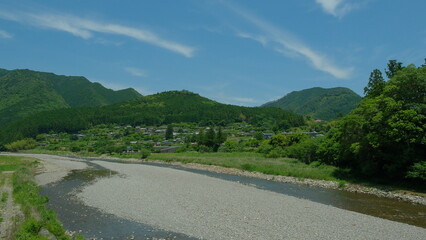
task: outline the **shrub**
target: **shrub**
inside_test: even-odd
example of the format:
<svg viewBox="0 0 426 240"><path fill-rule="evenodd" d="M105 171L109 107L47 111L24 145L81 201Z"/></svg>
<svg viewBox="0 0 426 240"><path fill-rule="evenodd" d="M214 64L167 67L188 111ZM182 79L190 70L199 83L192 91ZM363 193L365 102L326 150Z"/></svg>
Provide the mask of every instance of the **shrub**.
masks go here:
<svg viewBox="0 0 426 240"><path fill-rule="evenodd" d="M318 149L321 142L321 138L308 138L301 142L288 147L284 148L284 155L287 157L296 158L305 163L311 163L311 162L316 160L316 153Z"/></svg>
<svg viewBox="0 0 426 240"><path fill-rule="evenodd" d="M69 149L73 152L77 152L81 151L80 147L76 146L73 146Z"/></svg>
<svg viewBox="0 0 426 240"><path fill-rule="evenodd" d="M34 148L36 145L36 143L34 139L30 138L26 138L26 139L19 140L5 145L5 147L8 151L15 152L19 151L20 150L25 150Z"/></svg>
<svg viewBox="0 0 426 240"><path fill-rule="evenodd" d="M412 178L417 179L426 180L426 161L422 161L422 162L415 163L410 169L408 172L406 177L408 178Z"/></svg>
<svg viewBox="0 0 426 240"><path fill-rule="evenodd" d="M241 148L237 142L229 140L223 143L222 146L219 147L218 151L221 152L236 152L242 149Z"/></svg>
<svg viewBox="0 0 426 240"><path fill-rule="evenodd" d="M141 159L145 159L149 157L151 153L150 151L146 149L142 149L141 154Z"/></svg>

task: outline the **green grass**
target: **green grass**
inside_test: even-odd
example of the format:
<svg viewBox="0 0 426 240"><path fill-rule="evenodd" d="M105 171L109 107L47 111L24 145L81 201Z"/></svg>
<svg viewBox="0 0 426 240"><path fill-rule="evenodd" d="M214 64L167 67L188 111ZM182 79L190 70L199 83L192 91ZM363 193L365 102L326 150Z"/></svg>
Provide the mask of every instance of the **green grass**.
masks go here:
<svg viewBox="0 0 426 240"><path fill-rule="evenodd" d="M58 220L55 213L51 210L47 209L45 205L49 199L40 195L40 189L33 180L34 172L38 162L34 159L26 157L14 156L0 156L0 169L12 169L15 171L12 176L13 196L16 203L20 205L20 208L24 215L24 218L16 220L18 227L14 239L20 240L29 239L36 240L47 239L39 235L40 229L44 228L50 231L58 239L65 240L72 239L66 235L64 229ZM0 201L5 202L8 197L7 193L3 191ZM1 180L4 181L4 175Z"/></svg>
<svg viewBox="0 0 426 240"><path fill-rule="evenodd" d="M296 159L284 158L268 158L264 157L260 154L254 153L208 153L186 152L188 153L153 154L148 157L148 160L158 160L166 162L198 163L208 165L215 165L230 168L234 168L243 170L275 175L290 176L302 179L306 178L326 180L339 180L333 176L333 172L338 168L332 166L313 164L310 165L303 163Z"/></svg>
<svg viewBox="0 0 426 240"><path fill-rule="evenodd" d="M8 197L8 192L2 192L1 198L0 201L4 203L7 201Z"/></svg>
<svg viewBox="0 0 426 240"><path fill-rule="evenodd" d="M0 155L0 165L18 164L25 164L27 161L33 159L28 157L14 156Z"/></svg>

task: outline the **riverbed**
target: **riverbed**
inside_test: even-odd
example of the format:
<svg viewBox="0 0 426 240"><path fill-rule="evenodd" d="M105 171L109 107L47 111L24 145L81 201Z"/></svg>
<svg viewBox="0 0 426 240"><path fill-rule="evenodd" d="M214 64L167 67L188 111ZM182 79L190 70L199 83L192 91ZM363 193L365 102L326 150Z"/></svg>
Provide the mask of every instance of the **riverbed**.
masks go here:
<svg viewBox="0 0 426 240"><path fill-rule="evenodd" d="M43 185L43 193L51 199L49 204L58 214L66 229L81 233L87 237L109 239L230 239L266 239L299 238L308 239L423 239L426 234L426 211L425 207L391 199L362 194L282 183L258 179L184 168L177 166L151 163L135 164L118 163L88 159L66 159L72 162L66 165L75 167L68 176L59 181ZM85 163L85 169L80 166Z"/></svg>

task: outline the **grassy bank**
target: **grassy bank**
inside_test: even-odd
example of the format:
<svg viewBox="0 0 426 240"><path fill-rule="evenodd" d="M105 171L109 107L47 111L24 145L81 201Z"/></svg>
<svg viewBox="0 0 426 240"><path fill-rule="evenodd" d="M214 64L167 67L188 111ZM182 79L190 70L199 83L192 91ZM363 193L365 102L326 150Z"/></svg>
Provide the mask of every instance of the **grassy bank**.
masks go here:
<svg viewBox="0 0 426 240"><path fill-rule="evenodd" d="M56 215L52 210L48 210L45 205L49 198L40 196L40 189L33 180L34 172L38 162L34 159L24 157L6 156L0 156L0 171L14 171L13 175L7 180L1 182L11 182L13 190L14 203L19 204L23 217L11 219L16 222L13 224L18 228L13 230L15 231L13 239L22 240L31 240L52 239L48 236L55 236L55 239L67 240L72 238L65 234L65 230L64 229L56 217ZM6 176L4 173L2 176Z"/></svg>
<svg viewBox="0 0 426 240"><path fill-rule="evenodd" d="M322 165L316 162L310 164L306 164L296 159L286 158L268 158L259 153L247 152L219 153L221 152L211 153L187 152L181 153L153 153L148 156L147 160L157 160L165 162L199 163L199 164L220 166L228 168L234 168L249 171L275 175L289 176L299 178L305 178L325 180L343 181L336 177L334 173L338 171L337 167L326 165ZM92 153L78 154L70 152L58 151L53 151L34 149L36 150L27 150L21 152L51 154L60 155L73 155L85 157L100 157L101 155ZM141 153L131 153L119 154L115 153L107 156L126 159L127 158L141 158Z"/></svg>
<svg viewBox="0 0 426 240"><path fill-rule="evenodd" d="M332 175L336 170L336 168L332 166L320 165L316 163L308 164L303 163L296 159L284 158L268 158L256 153L206 153L188 152L186 153L171 153L153 154L148 157L148 160L158 160L166 162L171 162L196 163L208 165L213 165L262 173L275 175L290 176L298 178L305 178L325 180L339 180Z"/></svg>

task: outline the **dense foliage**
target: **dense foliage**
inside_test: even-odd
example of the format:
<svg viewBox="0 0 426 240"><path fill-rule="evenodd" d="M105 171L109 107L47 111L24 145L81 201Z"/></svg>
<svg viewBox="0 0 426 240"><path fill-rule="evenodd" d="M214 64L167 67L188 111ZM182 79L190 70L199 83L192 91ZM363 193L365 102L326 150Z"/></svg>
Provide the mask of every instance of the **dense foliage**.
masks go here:
<svg viewBox="0 0 426 240"><path fill-rule="evenodd" d="M316 119L329 120L334 119L339 116L345 115L355 108L361 99L361 97L349 89L340 87L336 88L326 89L317 87L299 91L294 91L275 101L264 104L263 106L280 108L293 111L299 114L305 115L309 115Z"/></svg>
<svg viewBox="0 0 426 240"><path fill-rule="evenodd" d="M293 127L303 125L304 121L303 117L292 112L274 108L262 108L244 107L222 104L208 99L187 91L170 91L140 98L117 104L102 107L62 109L48 112L39 113L15 122L1 129L0 130L0 146L21 139L29 137L35 137L38 133L59 132L76 132L100 124L107 124L112 123L122 125L135 125L156 126L167 124L185 122L197 123L201 126L209 126L214 125L223 126L231 123L244 121L259 126L267 126L271 128L280 129L284 130Z"/></svg>
<svg viewBox="0 0 426 240"><path fill-rule="evenodd" d="M125 101L142 96L133 89L126 89L118 91L114 91L106 88L98 83L92 83L84 77L75 77L61 76L50 73L39 72L28 70L14 70L10 71L0 68L0 126L4 125L15 120L20 119L35 113L50 110L73 107L94 106L101 106Z"/></svg>
<svg viewBox="0 0 426 240"><path fill-rule="evenodd" d="M416 178L426 180L425 174L426 148L426 65L418 68L413 65L402 67L401 63L390 61L386 73L390 80L384 81L381 72L377 69L372 72L369 83L365 90L367 95L355 110L338 122L337 126L330 131L328 137L319 148L319 156L324 162L342 167L349 167L357 173L365 176L391 179Z"/></svg>

